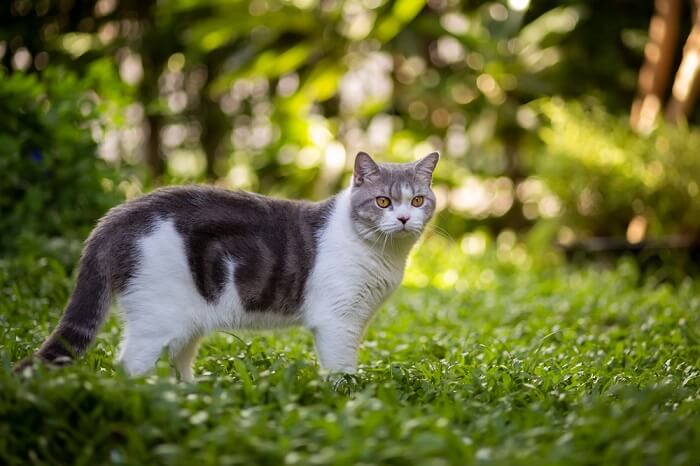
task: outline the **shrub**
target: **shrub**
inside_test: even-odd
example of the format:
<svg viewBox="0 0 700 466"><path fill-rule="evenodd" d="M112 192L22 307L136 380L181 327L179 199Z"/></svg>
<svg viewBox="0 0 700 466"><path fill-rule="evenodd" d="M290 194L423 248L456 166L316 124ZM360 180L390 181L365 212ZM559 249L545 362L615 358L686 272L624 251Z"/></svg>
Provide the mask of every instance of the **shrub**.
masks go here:
<svg viewBox="0 0 700 466"><path fill-rule="evenodd" d="M17 253L23 250L39 248L59 250L72 258L77 247L72 243L85 237L98 217L117 201L118 195L110 188L113 184L112 171L97 155L97 146L91 135L91 126L97 125L95 99L90 97L81 81L74 74L50 69L40 77L18 73L4 76L0 73L0 178L0 254Z"/></svg>
<svg viewBox="0 0 700 466"><path fill-rule="evenodd" d="M640 136L630 130L626 118L612 116L596 105L584 105L580 103L566 103L554 99L540 102L540 111L547 121L540 134L545 146L545 153L535 161L535 172L560 199L563 209L562 221L580 236L625 236L631 221L636 218L648 235L655 236L677 234L696 236L700 233L700 208L698 184L700 180L700 158L697 153L700 142L700 131L683 126L662 126L648 136Z"/></svg>

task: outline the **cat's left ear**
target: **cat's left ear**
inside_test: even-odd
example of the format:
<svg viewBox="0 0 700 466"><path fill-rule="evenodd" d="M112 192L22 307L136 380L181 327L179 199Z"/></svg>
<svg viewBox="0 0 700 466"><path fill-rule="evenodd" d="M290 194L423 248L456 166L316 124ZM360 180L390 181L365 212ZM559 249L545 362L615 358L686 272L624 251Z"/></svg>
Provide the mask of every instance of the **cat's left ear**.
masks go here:
<svg viewBox="0 0 700 466"><path fill-rule="evenodd" d="M379 168L370 155L364 152L359 152L356 157L354 166L353 183L355 187L362 185L367 179L371 178L379 173Z"/></svg>
<svg viewBox="0 0 700 466"><path fill-rule="evenodd" d="M422 178L429 182L432 180L432 176L437 164L439 160L439 152L434 152L429 154L415 163L415 170L417 175Z"/></svg>

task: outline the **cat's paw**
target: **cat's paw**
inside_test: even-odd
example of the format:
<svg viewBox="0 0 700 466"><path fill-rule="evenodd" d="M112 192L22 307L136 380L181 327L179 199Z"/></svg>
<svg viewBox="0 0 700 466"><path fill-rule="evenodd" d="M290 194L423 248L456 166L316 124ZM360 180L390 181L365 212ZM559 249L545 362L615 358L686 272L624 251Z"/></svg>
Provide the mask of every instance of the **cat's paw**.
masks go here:
<svg viewBox="0 0 700 466"><path fill-rule="evenodd" d="M334 391L344 394L349 394L359 389L360 387L361 378L357 374L353 373L333 372L325 374L325 380L330 384Z"/></svg>

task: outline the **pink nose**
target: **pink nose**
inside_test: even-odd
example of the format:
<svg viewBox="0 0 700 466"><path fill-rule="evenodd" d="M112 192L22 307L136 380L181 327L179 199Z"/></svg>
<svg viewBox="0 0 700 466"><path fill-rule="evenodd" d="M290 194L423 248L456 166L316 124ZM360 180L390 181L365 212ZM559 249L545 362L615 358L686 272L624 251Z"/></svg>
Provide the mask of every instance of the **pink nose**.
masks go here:
<svg viewBox="0 0 700 466"><path fill-rule="evenodd" d="M410 217L404 216L400 216L402 217L397 217L400 222L405 225L410 219Z"/></svg>

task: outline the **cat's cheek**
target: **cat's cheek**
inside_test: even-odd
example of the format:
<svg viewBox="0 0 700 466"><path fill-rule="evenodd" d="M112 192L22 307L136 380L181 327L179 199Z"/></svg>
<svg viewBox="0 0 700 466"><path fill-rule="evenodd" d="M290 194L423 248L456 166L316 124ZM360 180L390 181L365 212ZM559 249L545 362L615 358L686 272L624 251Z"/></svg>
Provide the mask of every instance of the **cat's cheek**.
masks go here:
<svg viewBox="0 0 700 466"><path fill-rule="evenodd" d="M412 215L413 227L421 232L425 227L426 222L427 220L426 216L426 212L422 209L414 209L417 211Z"/></svg>
<svg viewBox="0 0 700 466"><path fill-rule="evenodd" d="M396 223L397 223L396 215L392 210L386 209L382 212L382 214L380 218L379 218L377 223L381 225L392 225Z"/></svg>
<svg viewBox="0 0 700 466"><path fill-rule="evenodd" d="M377 222L380 217L380 213L367 212L363 212L361 211L357 213L357 217L359 221L369 227L374 226Z"/></svg>

